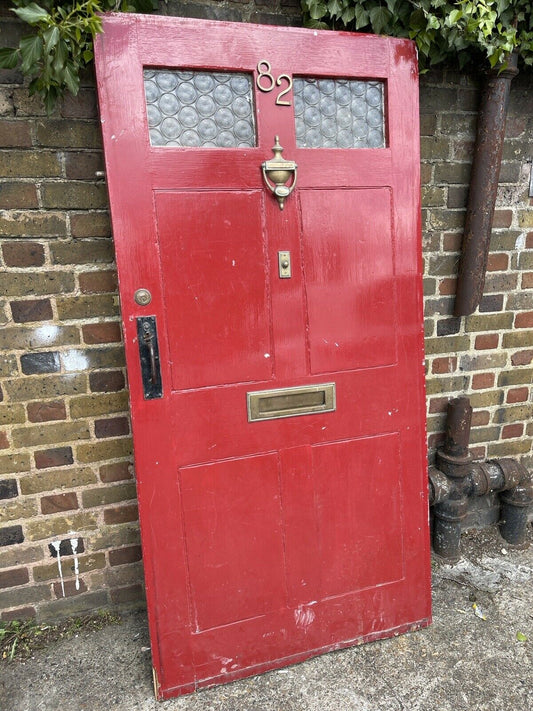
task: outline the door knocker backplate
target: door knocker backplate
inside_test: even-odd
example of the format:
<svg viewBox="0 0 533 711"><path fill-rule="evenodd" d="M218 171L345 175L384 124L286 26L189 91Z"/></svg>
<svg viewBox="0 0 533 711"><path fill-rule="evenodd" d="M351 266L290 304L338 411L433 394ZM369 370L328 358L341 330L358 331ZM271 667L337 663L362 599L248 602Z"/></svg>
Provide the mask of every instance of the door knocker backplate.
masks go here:
<svg viewBox="0 0 533 711"><path fill-rule="evenodd" d="M280 209L284 209L285 200L295 188L297 177L297 164L293 161L284 160L282 156L283 148L279 142L279 136L275 136L275 144L272 149L275 157L270 160L262 162L262 170L265 183L277 199ZM291 179L292 175L292 181L290 185L285 184Z"/></svg>

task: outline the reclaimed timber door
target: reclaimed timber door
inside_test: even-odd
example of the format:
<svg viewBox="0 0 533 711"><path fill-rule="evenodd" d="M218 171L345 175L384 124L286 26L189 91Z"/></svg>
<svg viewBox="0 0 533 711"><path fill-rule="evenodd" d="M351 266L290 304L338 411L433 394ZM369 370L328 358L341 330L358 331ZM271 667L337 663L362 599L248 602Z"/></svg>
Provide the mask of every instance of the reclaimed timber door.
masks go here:
<svg viewBox="0 0 533 711"><path fill-rule="evenodd" d="M96 43L97 77L128 368L141 529L156 692L161 699L271 669L323 652L426 625L430 619L429 551L425 453L416 55L411 42L372 36L131 15L107 15Z"/></svg>

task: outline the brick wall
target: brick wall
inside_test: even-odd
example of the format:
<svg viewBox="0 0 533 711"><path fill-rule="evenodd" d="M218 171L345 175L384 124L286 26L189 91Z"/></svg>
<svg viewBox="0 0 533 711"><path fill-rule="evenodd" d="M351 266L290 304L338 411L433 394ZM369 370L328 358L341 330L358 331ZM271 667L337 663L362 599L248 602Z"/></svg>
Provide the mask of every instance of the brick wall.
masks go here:
<svg viewBox="0 0 533 711"><path fill-rule="evenodd" d="M127 384L119 322L119 309L105 183L99 174L103 166L93 79L87 76L77 99L68 98L52 118L47 118L16 71L0 71L0 263L2 267L0 321L0 609L3 619L37 614L42 620L113 604L134 604L142 600L142 574L129 421ZM479 92L476 80L449 72L436 72L421 79L422 163L428 386L428 420L430 452L440 441L447 400L459 394L469 394L476 409L472 439L477 456L519 456L532 465L531 377L533 370L533 209L527 197L533 128L533 95L529 76L514 81L486 293L478 313L460 320L451 315ZM164 13L283 24L300 24L298 0L259 1L168 1ZM10 17L6 0L0 0L1 43L13 44L21 26ZM71 538L77 539L80 577L76 588ZM66 597L58 577L57 554L51 542L59 542Z"/></svg>

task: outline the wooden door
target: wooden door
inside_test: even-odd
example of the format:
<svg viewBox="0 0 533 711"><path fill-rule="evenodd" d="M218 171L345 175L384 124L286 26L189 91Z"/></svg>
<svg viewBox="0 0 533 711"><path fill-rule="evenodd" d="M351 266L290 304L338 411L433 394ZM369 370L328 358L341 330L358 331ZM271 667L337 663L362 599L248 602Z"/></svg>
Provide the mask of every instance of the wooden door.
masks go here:
<svg viewBox="0 0 533 711"><path fill-rule="evenodd" d="M167 697L285 665L325 651L423 626L430 620L429 550L427 524L419 211L417 80L415 51L411 42L371 36L130 15L109 15L95 45L99 94L127 357L146 585L157 695ZM276 188L271 162L278 156L287 170L287 180ZM284 150L272 150L277 135Z"/></svg>

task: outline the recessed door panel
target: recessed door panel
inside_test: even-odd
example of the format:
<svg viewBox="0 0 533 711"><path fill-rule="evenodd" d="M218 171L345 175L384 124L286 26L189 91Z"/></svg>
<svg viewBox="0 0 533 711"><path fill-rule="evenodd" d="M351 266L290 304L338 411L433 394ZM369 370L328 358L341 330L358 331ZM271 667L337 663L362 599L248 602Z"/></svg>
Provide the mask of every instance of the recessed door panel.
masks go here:
<svg viewBox="0 0 533 711"><path fill-rule="evenodd" d="M120 288L156 696L165 698L281 666L323 652L430 623L429 549L425 450L416 57L412 42L381 37L123 14L105 16L95 46L102 125ZM148 323L158 342L139 337L138 324ZM157 371L157 398L150 395L154 367Z"/></svg>
<svg viewBox="0 0 533 711"><path fill-rule="evenodd" d="M197 388L238 382L259 381L271 378L274 359L270 329L270 309L268 289L268 267L265 263L266 245L261 219L262 197L260 192L214 191L185 191L180 193L156 192L155 200L160 249L163 295L167 317L167 326L173 389Z"/></svg>
<svg viewBox="0 0 533 711"><path fill-rule="evenodd" d="M257 617L283 607L285 603L285 571L278 457L275 453L248 458L238 459L181 469L179 476L179 482L186 538L187 560L193 604L194 625L197 632Z"/></svg>
<svg viewBox="0 0 533 711"><path fill-rule="evenodd" d="M391 434L372 438L312 446L312 458L315 487L315 499L321 565L321 598L340 595L397 581L403 578L402 489L398 473L400 469L398 435ZM336 476L329 476L333 470Z"/></svg>
<svg viewBox="0 0 533 711"><path fill-rule="evenodd" d="M391 190L385 187L376 189L340 190L302 190L300 195L303 230L302 234L307 306L308 310L310 363L312 374L389 365L396 361L395 295L393 258L394 244L391 220Z"/></svg>

